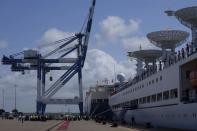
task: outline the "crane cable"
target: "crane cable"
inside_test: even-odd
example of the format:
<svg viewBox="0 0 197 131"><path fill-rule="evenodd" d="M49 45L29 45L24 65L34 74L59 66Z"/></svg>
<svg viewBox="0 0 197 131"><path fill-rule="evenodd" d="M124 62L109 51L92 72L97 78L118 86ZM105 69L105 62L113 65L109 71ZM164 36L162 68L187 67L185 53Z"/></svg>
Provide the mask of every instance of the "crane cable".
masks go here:
<svg viewBox="0 0 197 131"><path fill-rule="evenodd" d="M54 46L53 45L61 43L69 40L75 37L74 35L72 36L58 40L53 42L41 45L38 46L38 49L40 49L44 47L50 46Z"/></svg>
<svg viewBox="0 0 197 131"><path fill-rule="evenodd" d="M80 33L82 33L85 28L85 24L87 23L88 18L88 14L87 14L81 28Z"/></svg>

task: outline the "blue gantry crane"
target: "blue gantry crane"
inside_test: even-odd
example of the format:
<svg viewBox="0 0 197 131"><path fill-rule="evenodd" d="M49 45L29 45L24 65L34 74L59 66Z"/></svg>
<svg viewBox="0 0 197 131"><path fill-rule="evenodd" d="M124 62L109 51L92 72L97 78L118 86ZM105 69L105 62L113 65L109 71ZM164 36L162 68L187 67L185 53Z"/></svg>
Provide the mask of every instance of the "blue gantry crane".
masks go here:
<svg viewBox="0 0 197 131"><path fill-rule="evenodd" d="M82 78L82 69L84 65L85 60L87 51L89 38L93 19L94 11L96 0L92 0L92 3L89 9L88 16L83 27L84 27L80 32L73 35L67 38L62 39L49 44L46 46L53 45L59 45L55 49L48 53L43 56L39 51L35 50L27 50L8 56L3 56L2 60L2 64L7 65L11 65L11 70L14 71L25 73L25 70L37 70L37 97L36 114L45 114L46 104L78 104L81 116L83 113L83 101ZM56 99L51 97L70 80L75 74L78 74L79 93L79 97L75 97L74 99ZM65 71L62 76L53 83L51 87L45 89L46 73L47 73L53 70L60 70ZM77 56L73 58L69 57L69 53L75 52L73 51L77 52ZM48 58L59 52L63 53L56 58ZM60 65L53 66L54 63L62 63L60 67Z"/></svg>

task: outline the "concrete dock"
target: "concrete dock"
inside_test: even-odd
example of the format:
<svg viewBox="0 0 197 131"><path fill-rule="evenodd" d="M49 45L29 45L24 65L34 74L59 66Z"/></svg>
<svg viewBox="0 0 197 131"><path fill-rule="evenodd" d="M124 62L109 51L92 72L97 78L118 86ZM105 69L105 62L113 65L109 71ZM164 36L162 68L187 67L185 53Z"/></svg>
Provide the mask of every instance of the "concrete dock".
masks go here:
<svg viewBox="0 0 197 131"><path fill-rule="evenodd" d="M142 126L130 127L119 126L117 127L111 127L111 125L110 124L102 125L101 123L97 123L93 121L75 121L71 122L69 124L65 124L66 131L187 131L185 130L174 129L160 128L152 128L148 129ZM53 129L52 131L64 131L60 129L61 127L61 123L60 125ZM64 126L64 123L63 124Z"/></svg>
<svg viewBox="0 0 197 131"><path fill-rule="evenodd" d="M154 128L148 129L141 127L135 127L135 128L119 126L117 127L111 127L110 124L102 125L101 123L97 123L93 121L83 121L85 120L77 121L70 121L72 122L65 121L61 121L51 120L46 122L30 121L24 121L24 123L20 122L22 121L14 120L0 120L0 131L143 131L179 131L181 130L167 129L156 129Z"/></svg>
<svg viewBox="0 0 197 131"><path fill-rule="evenodd" d="M0 119L0 131L45 131L52 126L59 123L61 121L57 121L53 120L45 122L35 121L25 121L22 123L21 121L15 120L9 120L3 119L5 120Z"/></svg>

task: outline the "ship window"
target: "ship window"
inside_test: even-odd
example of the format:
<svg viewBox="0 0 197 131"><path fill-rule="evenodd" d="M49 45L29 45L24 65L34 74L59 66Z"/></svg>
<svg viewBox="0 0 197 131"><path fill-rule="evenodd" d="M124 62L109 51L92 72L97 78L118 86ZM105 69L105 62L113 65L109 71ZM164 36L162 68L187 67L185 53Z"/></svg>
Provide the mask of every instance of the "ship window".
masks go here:
<svg viewBox="0 0 197 131"><path fill-rule="evenodd" d="M196 118L196 113L193 113L193 117Z"/></svg>
<svg viewBox="0 0 197 131"><path fill-rule="evenodd" d="M146 97L143 97L143 103L146 103Z"/></svg>
<svg viewBox="0 0 197 131"><path fill-rule="evenodd" d="M135 101L135 104L138 104L138 99L133 100Z"/></svg>
<svg viewBox="0 0 197 131"><path fill-rule="evenodd" d="M150 103L150 100L151 96L148 96L147 99L147 103Z"/></svg>
<svg viewBox="0 0 197 131"><path fill-rule="evenodd" d="M130 106L134 105L133 104L133 100L131 101L130 102Z"/></svg>
<svg viewBox="0 0 197 131"><path fill-rule="evenodd" d="M154 80L152 80L152 84L154 84Z"/></svg>
<svg viewBox="0 0 197 131"><path fill-rule="evenodd" d="M95 99L93 99L93 103L96 103L98 101Z"/></svg>
<svg viewBox="0 0 197 131"><path fill-rule="evenodd" d="M164 93L163 91L163 99L165 100L169 99L169 91L165 91Z"/></svg>
<svg viewBox="0 0 197 131"><path fill-rule="evenodd" d="M105 102L108 102L108 99L104 99Z"/></svg>
<svg viewBox="0 0 197 131"><path fill-rule="evenodd" d="M140 98L139 101L140 104L144 103L142 102L142 98Z"/></svg>
<svg viewBox="0 0 197 131"><path fill-rule="evenodd" d="M133 103L132 99L130 102L130 105L134 104Z"/></svg>
<svg viewBox="0 0 197 131"><path fill-rule="evenodd" d="M142 88L144 88L144 84L143 83Z"/></svg>
<svg viewBox="0 0 197 131"><path fill-rule="evenodd" d="M160 81L162 81L162 76L160 76Z"/></svg>
<svg viewBox="0 0 197 131"><path fill-rule="evenodd" d="M156 100L156 95L152 95L151 98L151 102L155 102Z"/></svg>
<svg viewBox="0 0 197 131"><path fill-rule="evenodd" d="M158 82L158 78L156 78L156 82Z"/></svg>
<svg viewBox="0 0 197 131"><path fill-rule="evenodd" d="M128 100L126 103L125 101L125 107L128 107L130 104Z"/></svg>
<svg viewBox="0 0 197 131"><path fill-rule="evenodd" d="M170 92L170 98L177 98L178 94L177 89L172 89Z"/></svg>
<svg viewBox="0 0 197 131"><path fill-rule="evenodd" d="M151 81L149 81L149 85L151 85Z"/></svg>
<svg viewBox="0 0 197 131"><path fill-rule="evenodd" d="M183 114L183 118L184 116L186 119L187 115L188 114Z"/></svg>
<svg viewBox="0 0 197 131"><path fill-rule="evenodd" d="M157 96L157 101L161 101L162 99L162 93L158 93Z"/></svg>
<svg viewBox="0 0 197 131"><path fill-rule="evenodd" d="M190 71L186 71L186 79L189 79L190 73Z"/></svg>

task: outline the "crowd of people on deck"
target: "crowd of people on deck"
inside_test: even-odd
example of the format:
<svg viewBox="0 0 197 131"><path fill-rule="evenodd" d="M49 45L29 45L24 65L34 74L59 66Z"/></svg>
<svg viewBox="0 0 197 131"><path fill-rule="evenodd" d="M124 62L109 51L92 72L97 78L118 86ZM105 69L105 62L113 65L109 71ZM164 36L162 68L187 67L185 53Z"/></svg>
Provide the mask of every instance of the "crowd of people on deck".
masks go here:
<svg viewBox="0 0 197 131"><path fill-rule="evenodd" d="M156 73L157 72L162 70L172 65L173 65L179 61L184 59L188 57L197 52L197 48L191 43L187 43L185 48L181 48L181 49L173 53L172 51L170 54L168 54L166 53L165 57L161 60L160 60L158 64L156 64L145 66L145 69L139 74L138 74L131 80L127 83L123 85L122 89L126 88L132 85L137 83L142 80Z"/></svg>

